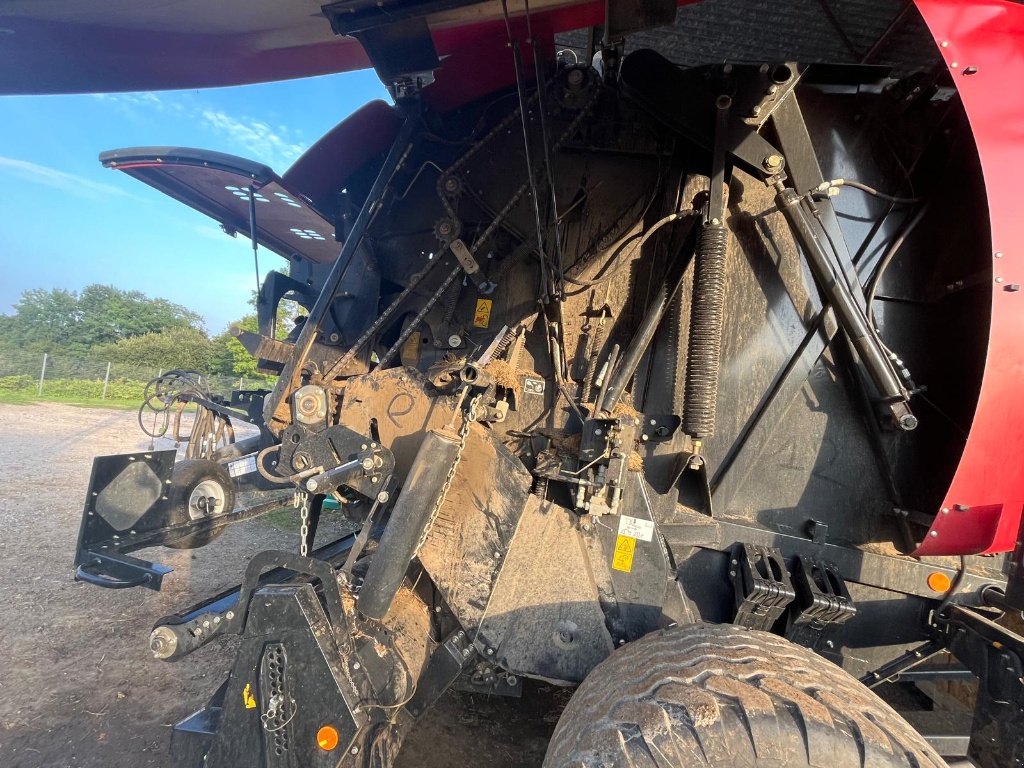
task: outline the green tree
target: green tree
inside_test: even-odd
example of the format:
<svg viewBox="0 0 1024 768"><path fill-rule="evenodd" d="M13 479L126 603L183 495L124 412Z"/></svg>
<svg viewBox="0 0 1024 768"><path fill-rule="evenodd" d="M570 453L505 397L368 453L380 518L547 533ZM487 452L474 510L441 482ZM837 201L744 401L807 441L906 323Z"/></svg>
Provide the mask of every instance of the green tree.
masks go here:
<svg viewBox="0 0 1024 768"><path fill-rule="evenodd" d="M91 346L173 329L202 329L202 319L198 314L164 299L152 299L137 291L126 291L107 285L91 285L84 288L78 299L78 307L81 319L79 337L85 345Z"/></svg>
<svg viewBox="0 0 1024 768"><path fill-rule="evenodd" d="M257 361L228 330L212 339L211 344L213 348L213 367L216 372L227 374L253 376L257 374ZM246 331L257 332L258 328L256 314L249 314L231 325Z"/></svg>
<svg viewBox="0 0 1024 768"><path fill-rule="evenodd" d="M55 347L73 348L85 346L77 342L77 329L81 316L76 293L61 289L31 289L23 292L20 299L14 304L15 314L6 321L5 337L15 344L24 348Z"/></svg>
<svg viewBox="0 0 1024 768"><path fill-rule="evenodd" d="M93 349L93 357L134 366L163 369L180 368L195 370L205 373L211 371L214 361L214 344L202 331L189 327L179 327L162 331L128 337L111 344L101 345Z"/></svg>
<svg viewBox="0 0 1024 768"><path fill-rule="evenodd" d="M152 299L137 291L127 291L104 285L90 285L78 293L60 289L33 289L24 291L14 307L15 313L4 320L2 330L6 341L31 350L85 352L98 345L114 343L122 339L174 329L193 329L203 333L201 317L196 313L164 299Z"/></svg>

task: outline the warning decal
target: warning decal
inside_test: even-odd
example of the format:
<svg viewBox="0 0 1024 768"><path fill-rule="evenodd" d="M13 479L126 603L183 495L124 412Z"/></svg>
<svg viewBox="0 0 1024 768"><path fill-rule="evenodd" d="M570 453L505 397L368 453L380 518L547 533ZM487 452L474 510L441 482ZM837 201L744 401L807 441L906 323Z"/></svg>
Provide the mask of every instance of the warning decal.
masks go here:
<svg viewBox="0 0 1024 768"><path fill-rule="evenodd" d="M477 299L476 308L473 323L473 327L486 329L489 325L493 301L490 299Z"/></svg>
<svg viewBox="0 0 1024 768"><path fill-rule="evenodd" d="M612 563L612 569L628 573L631 572L636 545L636 539L630 536L619 534L616 539L615 548Z"/></svg>

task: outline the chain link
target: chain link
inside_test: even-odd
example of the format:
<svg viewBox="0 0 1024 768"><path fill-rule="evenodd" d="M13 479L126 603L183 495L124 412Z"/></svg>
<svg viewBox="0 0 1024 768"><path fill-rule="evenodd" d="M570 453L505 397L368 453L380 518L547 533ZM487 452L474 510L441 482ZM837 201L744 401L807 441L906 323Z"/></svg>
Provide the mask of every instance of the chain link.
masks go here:
<svg viewBox="0 0 1024 768"><path fill-rule="evenodd" d="M309 547L307 542L309 529L308 523L310 510L309 494L301 491L296 491L293 496L293 507L299 509L300 519L300 555L304 557L308 556Z"/></svg>
<svg viewBox="0 0 1024 768"><path fill-rule="evenodd" d="M476 408L482 396L482 392L471 399L463 424L458 433L459 442L456 454L449 469L439 495L422 534L416 546L415 553L419 552L426 540L432 528L440 509L443 505L454 478L466 445L468 434L472 424L477 419Z"/></svg>

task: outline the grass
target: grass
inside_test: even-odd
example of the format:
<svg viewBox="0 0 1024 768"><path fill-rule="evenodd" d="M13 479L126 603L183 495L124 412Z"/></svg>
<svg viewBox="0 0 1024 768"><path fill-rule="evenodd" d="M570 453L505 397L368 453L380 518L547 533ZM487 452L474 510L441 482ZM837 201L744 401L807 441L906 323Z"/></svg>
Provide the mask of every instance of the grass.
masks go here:
<svg viewBox="0 0 1024 768"><path fill-rule="evenodd" d="M45 392L41 398L35 392L15 391L6 391L0 390L0 403L22 405L28 405L40 403L51 402L87 408L101 408L119 410L137 410L141 401L106 399L91 397L82 397L69 394L65 395L59 394L50 395Z"/></svg>

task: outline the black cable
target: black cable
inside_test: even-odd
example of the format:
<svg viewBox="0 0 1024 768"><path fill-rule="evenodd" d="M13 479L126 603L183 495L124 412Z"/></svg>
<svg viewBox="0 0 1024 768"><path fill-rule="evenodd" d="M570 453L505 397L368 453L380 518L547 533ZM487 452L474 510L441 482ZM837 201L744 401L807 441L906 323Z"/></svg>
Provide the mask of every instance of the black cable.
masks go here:
<svg viewBox="0 0 1024 768"><path fill-rule="evenodd" d="M896 204L917 204L922 202L921 198L901 197L882 192L860 181L848 179L842 179L834 186L845 186L857 189L870 195Z"/></svg>
<svg viewBox="0 0 1024 768"><path fill-rule="evenodd" d="M643 232L628 237L617 247L615 251L605 264L605 268L612 264L631 241L639 237L639 242L634 246L633 251L639 251L647 241L651 237L663 226L674 221L696 215L692 210L684 212L677 212L664 217ZM575 285L585 287L593 287L601 284L614 276L630 263L628 260L623 260L611 270L603 273L598 277L592 280L582 280L566 275L565 280Z"/></svg>
<svg viewBox="0 0 1024 768"><path fill-rule="evenodd" d="M909 220L902 230L892 242L887 250L883 255L868 282L866 288L866 303L869 319L874 328L874 320L873 305L879 281L906 239L921 221L928 209L927 204L920 208L916 214Z"/></svg>
<svg viewBox="0 0 1024 768"><path fill-rule="evenodd" d="M960 568L951 585L933 613L938 616L949 605L959 589L967 571L966 556L960 554Z"/></svg>

